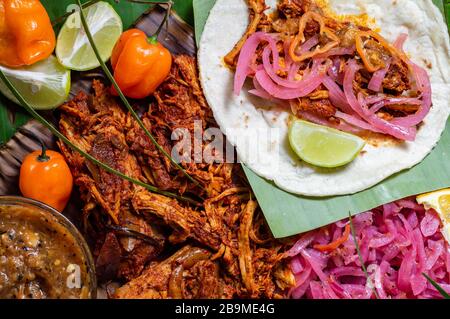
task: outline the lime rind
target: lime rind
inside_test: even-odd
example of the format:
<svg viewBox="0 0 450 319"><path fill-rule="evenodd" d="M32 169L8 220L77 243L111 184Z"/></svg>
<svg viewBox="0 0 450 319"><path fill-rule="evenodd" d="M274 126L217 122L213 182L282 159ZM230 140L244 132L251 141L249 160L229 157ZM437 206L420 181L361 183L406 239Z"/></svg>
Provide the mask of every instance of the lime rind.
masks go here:
<svg viewBox="0 0 450 319"><path fill-rule="evenodd" d="M331 128L301 120L294 120L289 127L289 142L294 152L304 161L312 165L325 168L334 168L341 167L348 164L354 160L365 146L365 141L359 137L354 135Z"/></svg>
<svg viewBox="0 0 450 319"><path fill-rule="evenodd" d="M38 62L30 66L12 69L13 68L0 67L7 77L30 105L37 110L48 110L58 107L66 101L69 95L71 86L71 71L63 67L53 55L48 58ZM19 103L12 93L1 80L0 83L0 92L9 99L19 105Z"/></svg>
<svg viewBox="0 0 450 319"><path fill-rule="evenodd" d="M94 69L100 66L100 64L96 57L82 26L79 11L69 16L58 34L56 49L56 55L61 64L70 69L78 71L86 71ZM111 5L106 2L99 2L84 9L83 9L91 32L93 36L95 44L99 50L101 58L105 62L111 57L112 51L123 30L123 25L120 17Z"/></svg>

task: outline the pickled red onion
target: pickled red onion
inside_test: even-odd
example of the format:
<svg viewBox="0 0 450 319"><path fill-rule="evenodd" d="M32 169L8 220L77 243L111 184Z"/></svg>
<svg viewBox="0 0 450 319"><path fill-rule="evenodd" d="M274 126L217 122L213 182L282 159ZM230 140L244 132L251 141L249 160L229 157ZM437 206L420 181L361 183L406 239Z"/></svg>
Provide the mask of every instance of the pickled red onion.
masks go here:
<svg viewBox="0 0 450 319"><path fill-rule="evenodd" d="M264 90L272 96L276 98L284 100L288 100L296 98L305 96L313 92L322 82L324 75L319 72L319 65L313 66L311 71L303 80L297 81L293 81L297 88L288 88L279 84L275 83L268 73L264 70L256 71L255 77L258 82Z"/></svg>
<svg viewBox="0 0 450 319"><path fill-rule="evenodd" d="M353 91L353 83L356 73L361 67L357 64L355 60L350 60L348 63L346 72L344 78L344 93L349 104L355 113L365 120L374 128L382 131L383 133L388 134L400 139L411 141L415 139L416 132L414 128L397 125L382 119L368 110L367 105L362 104L362 99L357 99Z"/></svg>
<svg viewBox="0 0 450 319"><path fill-rule="evenodd" d="M431 85L429 77L426 70L411 62L412 69L414 70L415 81L419 91L422 93L422 104L418 111L415 114L404 117L396 118L392 120L393 124L397 125L410 127L418 124L422 122L428 114L431 108L432 104L432 98Z"/></svg>
<svg viewBox="0 0 450 319"><path fill-rule="evenodd" d="M330 49L328 52L317 55L316 58L327 58L331 56L354 55L353 54L355 53L356 49L355 45L351 47L338 47Z"/></svg>
<svg viewBox="0 0 450 319"><path fill-rule="evenodd" d="M391 64L389 60L386 64L385 68L379 70L375 72L374 73L368 85L368 89L373 91L376 92L380 92L382 88L382 83L389 69Z"/></svg>
<svg viewBox="0 0 450 319"><path fill-rule="evenodd" d="M353 112L350 106L347 101L346 97L344 93L340 88L329 76L325 76L322 83L329 91L329 97L332 104L336 107L340 109L340 110L349 114L353 114Z"/></svg>
<svg viewBox="0 0 450 319"><path fill-rule="evenodd" d="M237 65L234 82L234 94L239 95L247 77L252 74L252 70L250 66L253 59L256 51L258 47L261 42L266 41L272 49L273 55L274 67L277 72L279 69L279 55L277 50L276 43L273 37L263 32L256 32L250 36L244 44L240 52Z"/></svg>
<svg viewBox="0 0 450 319"><path fill-rule="evenodd" d="M427 211L412 199L404 199L356 216L353 220L356 238L367 267L370 279L380 298L443 298L421 273L425 273L440 285L445 291L450 292L450 246L445 241L441 232L435 232L428 237L423 236L420 226L429 216L436 216L433 211ZM359 264L358 254L352 237L338 250L325 254L316 251L311 247L326 240L325 244L333 241L335 229L340 229L346 224L342 221L322 229L310 232L302 237L295 247L297 262L302 265L305 269L294 274L298 284L292 290L290 296L294 298L375 298L373 291ZM382 235L387 238L383 243Z"/></svg>

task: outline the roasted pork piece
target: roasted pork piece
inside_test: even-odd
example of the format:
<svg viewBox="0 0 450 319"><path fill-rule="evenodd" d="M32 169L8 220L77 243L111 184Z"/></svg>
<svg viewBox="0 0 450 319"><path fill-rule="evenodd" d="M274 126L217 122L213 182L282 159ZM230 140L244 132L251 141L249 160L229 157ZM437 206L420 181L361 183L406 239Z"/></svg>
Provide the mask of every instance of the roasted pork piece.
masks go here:
<svg viewBox="0 0 450 319"><path fill-rule="evenodd" d="M247 0L248 5L250 12L250 22L245 34L243 36L235 46L232 51L228 53L224 59L227 64L234 67L236 65L239 54L242 47L249 36L259 30L264 29L268 26L268 21L267 16L263 13L267 8L265 0Z"/></svg>
<svg viewBox="0 0 450 319"><path fill-rule="evenodd" d="M246 182L239 165L223 163L181 163L187 172L197 180L201 186L193 184L158 151L132 117L99 81L94 81L92 96L82 93L61 108L60 130L75 144L99 160L129 176L162 189L192 197L200 201L197 206L151 192L104 171L61 144L61 148L71 168L84 205L82 216L86 231L93 237L99 277L103 281L119 281L125 285L116 291L114 298L231 298L283 297L294 283L294 277L285 263L285 245L273 238ZM204 129L216 126L211 111L205 101L199 84L195 58L177 55L170 75L154 95L142 117L144 123L169 154L177 141L171 139L172 132L179 127L193 133L195 120ZM203 150L207 143L199 136Z"/></svg>
<svg viewBox="0 0 450 319"><path fill-rule="evenodd" d="M226 289L226 285L219 275L219 266L217 262L211 260L211 253L204 249L192 247L187 245L165 260L161 262L152 263L142 275L126 284L117 290L115 294L115 298L124 298L141 299L150 298L154 299L159 298L218 298L226 296L227 291L234 291L231 289Z"/></svg>

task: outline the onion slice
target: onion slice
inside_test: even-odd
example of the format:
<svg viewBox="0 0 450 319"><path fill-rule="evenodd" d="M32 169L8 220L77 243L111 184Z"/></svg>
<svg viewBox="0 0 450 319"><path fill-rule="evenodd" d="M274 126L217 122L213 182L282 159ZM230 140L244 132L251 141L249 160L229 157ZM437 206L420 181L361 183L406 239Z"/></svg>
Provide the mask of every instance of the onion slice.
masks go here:
<svg viewBox="0 0 450 319"><path fill-rule="evenodd" d="M405 33L401 33L397 38L393 44L394 47L399 50L403 52L404 51L403 47L408 37L409 36Z"/></svg>
<svg viewBox="0 0 450 319"><path fill-rule="evenodd" d="M379 70L375 72L374 73L368 85L368 89L373 91L376 92L380 92L382 88L382 83L389 69L391 64L389 60L386 64L385 68Z"/></svg>
<svg viewBox="0 0 450 319"><path fill-rule="evenodd" d="M352 125L350 125L344 122L338 123L340 124L335 124L322 117L319 117L309 112L304 111L300 111L295 114L297 115L304 119L308 121L316 124L333 128L343 131L353 133L359 133L361 130L356 127ZM292 100L291 103L293 103Z"/></svg>
<svg viewBox="0 0 450 319"><path fill-rule="evenodd" d="M361 99L357 99L353 91L353 83L356 73L361 67L357 64L355 60L350 60L348 63L346 72L344 78L344 90L347 100L353 111L370 124L374 128L383 132L383 133L391 135L399 139L411 141L415 139L416 132L415 128L405 127L391 123L380 118L371 112L370 111Z"/></svg>
<svg viewBox="0 0 450 319"><path fill-rule="evenodd" d="M309 39L299 47L298 52L295 53L297 53L300 55L301 55L308 52L309 51L315 46L319 43L319 39L318 35L315 35Z"/></svg>
<svg viewBox="0 0 450 319"><path fill-rule="evenodd" d="M407 117L396 118L392 120L393 124L401 126L412 126L417 125L423 121L429 112L431 108L432 104L432 95L430 79L426 71L426 70L411 62L411 66L415 74L414 74L418 90L422 92L422 104L418 111L414 114L406 116Z"/></svg>
<svg viewBox="0 0 450 319"><path fill-rule="evenodd" d="M277 75L274 67L270 61L270 56L273 52L271 47L268 46L264 49L262 57L264 69L266 72L275 83L283 87L287 88L296 89L300 89L308 84L307 80L314 76L319 75L319 68L322 60L314 60L311 72L308 76L301 80L297 81L285 79ZM307 93L308 94L311 92Z"/></svg>
<svg viewBox="0 0 450 319"><path fill-rule="evenodd" d="M336 83L329 76L325 76L322 82L324 86L328 89L329 93L329 97L332 104L342 111L347 113L352 114L354 113L352 109L348 103L346 97L344 93Z"/></svg>
<svg viewBox="0 0 450 319"><path fill-rule="evenodd" d="M316 58L327 58L331 56L351 55L354 55L356 48L357 47L353 46L351 47L338 47L331 49L328 51L324 53L317 55Z"/></svg>
<svg viewBox="0 0 450 319"><path fill-rule="evenodd" d="M255 77L258 82L264 90L272 96L276 98L284 100L288 100L296 98L303 97L313 92L322 82L324 75L319 69L320 63L318 62L313 64L311 72L302 80L294 82L296 87L297 88L288 88L279 84L275 83L266 70L261 70L255 73Z"/></svg>
<svg viewBox="0 0 450 319"><path fill-rule="evenodd" d="M254 72L251 67L252 61L254 58L255 53L260 43L264 41L267 42L272 49L273 55L274 67L277 72L280 68L279 63L279 55L277 50L276 43L273 37L263 32L256 32L247 39L240 52L237 65L234 82L234 94L239 95L247 77Z"/></svg>
<svg viewBox="0 0 450 319"><path fill-rule="evenodd" d="M414 78L416 85L418 91L422 92L422 106L417 113L401 118L394 119L392 122L399 125L407 126L411 126L416 125L423 121L426 116L429 112L431 108L432 104L432 91L430 79L428 74L426 70L409 60L407 60L408 66L414 74ZM394 43L394 47L400 51L400 52L404 52L403 46L407 39L408 35L402 32L398 37Z"/></svg>

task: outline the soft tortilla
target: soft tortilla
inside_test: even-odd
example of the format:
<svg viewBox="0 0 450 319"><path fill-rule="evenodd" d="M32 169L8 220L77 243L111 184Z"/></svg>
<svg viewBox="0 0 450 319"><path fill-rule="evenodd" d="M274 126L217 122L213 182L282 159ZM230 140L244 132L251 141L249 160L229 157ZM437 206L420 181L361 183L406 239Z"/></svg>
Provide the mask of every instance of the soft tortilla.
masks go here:
<svg viewBox="0 0 450 319"><path fill-rule="evenodd" d="M402 32L410 34L404 48L415 62L424 67L431 64L431 69L427 68L431 78L433 93L433 107L419 130L416 140L398 145L394 144L376 147L367 144L362 153L350 164L342 168L332 170L318 169L301 162L292 152L287 141L287 126L288 112L262 108L270 103L249 96L245 87L239 98L233 94L233 83L234 73L224 66L223 58L233 47L245 31L248 24L248 10L245 0L218 0L207 21L201 41L199 53L200 76L207 100L222 131L227 135L228 141L236 147L239 159L259 175L274 182L278 187L289 192L310 196L329 196L355 193L371 187L393 174L412 167L422 161L436 145L445 127L450 111L450 60L449 37L441 14L430 0L334 0L329 2L338 13L367 13L376 20L382 34L391 42ZM267 4L272 8L276 7L276 0L268 0Z"/></svg>

